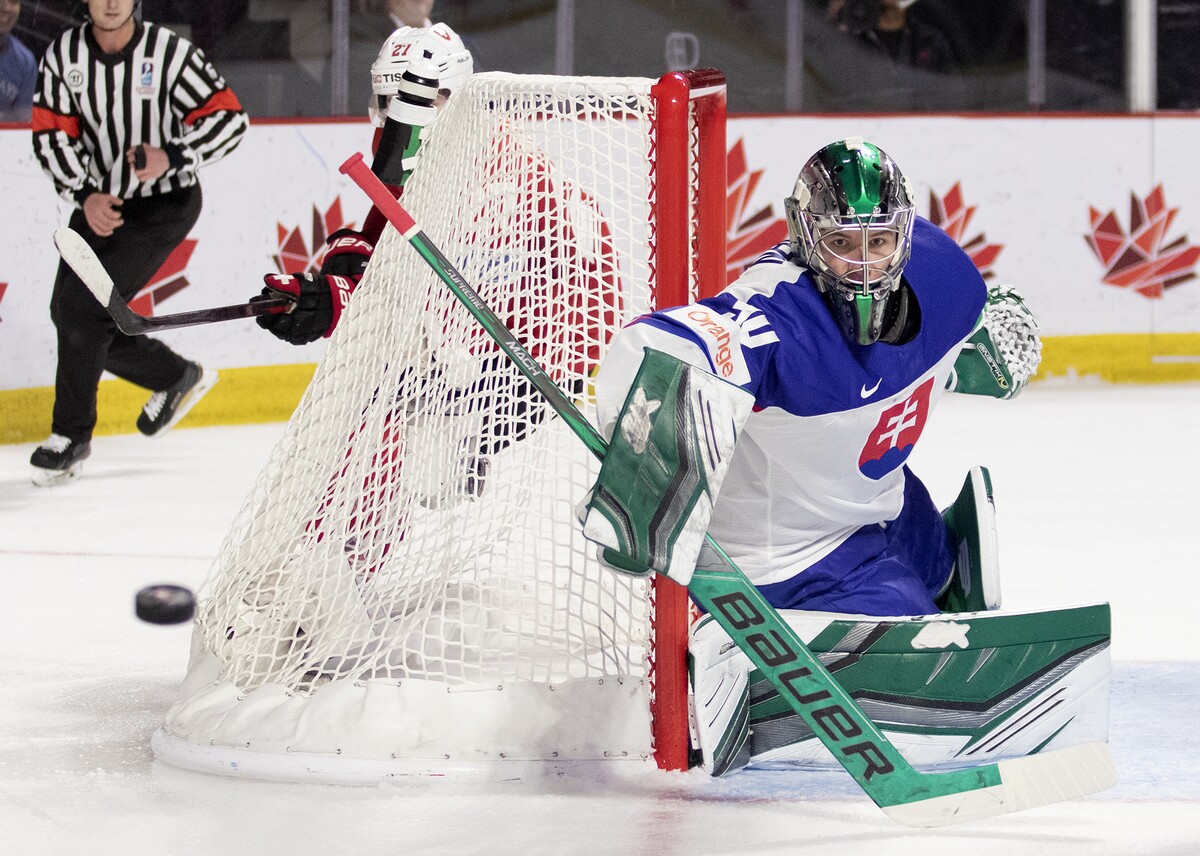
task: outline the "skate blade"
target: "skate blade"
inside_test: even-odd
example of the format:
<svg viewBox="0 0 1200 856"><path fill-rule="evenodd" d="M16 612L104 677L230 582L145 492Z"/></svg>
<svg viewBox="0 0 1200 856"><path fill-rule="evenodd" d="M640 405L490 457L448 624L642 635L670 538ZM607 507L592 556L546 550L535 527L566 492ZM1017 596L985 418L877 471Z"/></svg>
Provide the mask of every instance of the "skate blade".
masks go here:
<svg viewBox="0 0 1200 856"><path fill-rule="evenodd" d="M64 470L50 470L38 467L32 467L32 483L39 487L52 487L64 485L76 479L81 475L82 469L81 463L77 463Z"/></svg>

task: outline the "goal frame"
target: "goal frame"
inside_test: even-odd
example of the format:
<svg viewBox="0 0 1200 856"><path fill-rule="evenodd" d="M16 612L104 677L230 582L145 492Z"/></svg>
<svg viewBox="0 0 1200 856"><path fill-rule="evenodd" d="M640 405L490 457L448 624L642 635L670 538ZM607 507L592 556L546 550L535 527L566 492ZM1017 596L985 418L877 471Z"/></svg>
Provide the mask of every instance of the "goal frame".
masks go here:
<svg viewBox="0 0 1200 856"><path fill-rule="evenodd" d="M647 239L652 248L647 275L652 309L684 304L719 291L724 286L726 229L725 87L723 74L713 68L669 73L658 80L624 79L648 90L653 105L649 117L649 217ZM309 755L307 750L274 758L270 751L253 750L225 729L211 742L203 727L191 730L186 723L193 711L209 723L223 717L223 705L236 688L226 682L178 718L175 709L190 707L187 692L214 685L217 676L208 664L188 674L181 700L151 742L157 757L178 766L211 772L277 779L311 778L329 782L353 782L394 774L396 764L355 755L353 769L341 770L337 759ZM653 637L651 655L642 681L648 696L650 749L659 768L678 771L688 767L688 684L686 662L687 640L692 611L687 590L665 579L653 581L647 600ZM200 664L206 653L195 639L192 663ZM643 763L649 760L646 750L641 752Z"/></svg>

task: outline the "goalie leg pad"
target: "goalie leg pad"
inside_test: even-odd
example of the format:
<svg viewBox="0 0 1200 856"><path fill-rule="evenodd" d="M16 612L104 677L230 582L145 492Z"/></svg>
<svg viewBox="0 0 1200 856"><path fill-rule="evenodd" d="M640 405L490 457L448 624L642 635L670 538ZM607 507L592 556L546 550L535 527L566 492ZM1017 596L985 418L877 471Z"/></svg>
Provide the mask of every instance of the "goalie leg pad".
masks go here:
<svg viewBox="0 0 1200 856"><path fill-rule="evenodd" d="M587 501L583 522L584 536L601 546L604 561L627 573L659 572L685 586L691 578L709 523L715 498L727 471L739 430L751 413L753 396L727 381L665 353L648 348L616 424L596 485Z"/></svg>
<svg viewBox="0 0 1200 856"><path fill-rule="evenodd" d="M987 467L976 466L971 469L956 500L943 514L948 531L956 546L956 560L948 580L936 599L937 606L944 612L974 612L999 609L1001 600L998 559L998 544L992 486Z"/></svg>
<svg viewBox="0 0 1200 856"><path fill-rule="evenodd" d="M854 698L909 762L921 768L950 768L974 765L1108 740L1111 616L1107 603L1043 611L1009 612L991 611L965 615L936 615L903 619L782 609L780 614ZM813 731L756 669L751 672L751 764L757 769L779 766L841 768Z"/></svg>
<svg viewBox="0 0 1200 856"><path fill-rule="evenodd" d="M750 758L749 727L749 677L752 666L751 662L713 618L705 617L695 624L689 637L689 669L692 688L691 710L693 730L700 756L699 766L714 777L734 772L746 766Z"/></svg>

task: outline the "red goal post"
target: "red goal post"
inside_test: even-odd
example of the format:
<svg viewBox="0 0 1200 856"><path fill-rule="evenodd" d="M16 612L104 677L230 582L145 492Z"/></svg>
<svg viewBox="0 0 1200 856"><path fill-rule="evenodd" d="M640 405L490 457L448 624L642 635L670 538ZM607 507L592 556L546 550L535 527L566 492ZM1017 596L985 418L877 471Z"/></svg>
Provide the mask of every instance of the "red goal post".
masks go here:
<svg viewBox="0 0 1200 856"><path fill-rule="evenodd" d="M652 89L658 106L656 181L657 288L654 301L658 307L678 305L718 293L725 286L726 254L726 112L725 75L714 68L667 73ZM687 636L692 612L686 589L661 576L654 580L655 618L655 666L652 704L656 760L662 769L687 769ZM674 216L679 211L692 212L688 218Z"/></svg>

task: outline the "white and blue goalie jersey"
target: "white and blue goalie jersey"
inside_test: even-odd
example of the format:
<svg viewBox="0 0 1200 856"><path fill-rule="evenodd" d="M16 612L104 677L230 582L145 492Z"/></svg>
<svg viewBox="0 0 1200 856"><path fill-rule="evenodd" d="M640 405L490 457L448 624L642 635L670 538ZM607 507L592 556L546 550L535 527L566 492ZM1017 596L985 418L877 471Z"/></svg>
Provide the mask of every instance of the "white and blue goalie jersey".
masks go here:
<svg viewBox="0 0 1200 856"><path fill-rule="evenodd" d="M596 379L599 421L608 437L647 347L665 351L739 385L755 397L754 411L742 430L708 530L755 585L761 586L789 579L829 554L859 528L896 519L903 504L905 464L945 386L962 344L975 328L985 304L986 288L979 271L956 243L928 220L915 219L912 255L903 275L920 308L919 332L904 345L850 343L836 324L810 273L793 262L786 242L761 257L737 281L717 296L640 317L619 334Z"/></svg>

